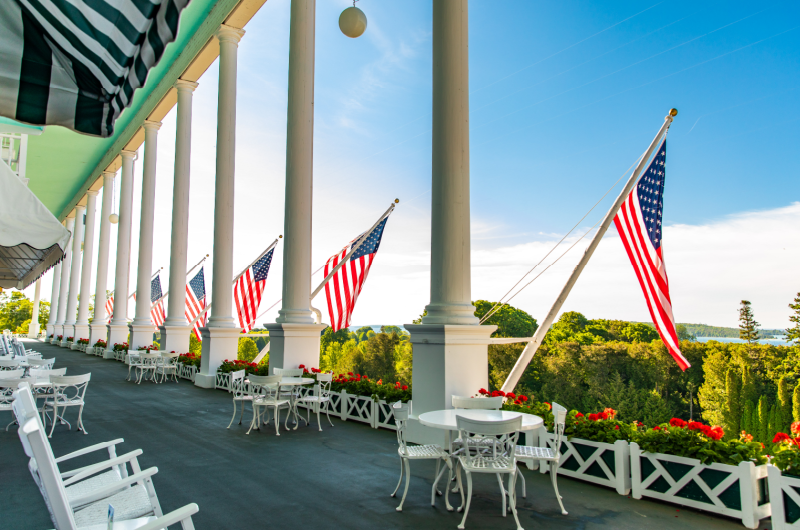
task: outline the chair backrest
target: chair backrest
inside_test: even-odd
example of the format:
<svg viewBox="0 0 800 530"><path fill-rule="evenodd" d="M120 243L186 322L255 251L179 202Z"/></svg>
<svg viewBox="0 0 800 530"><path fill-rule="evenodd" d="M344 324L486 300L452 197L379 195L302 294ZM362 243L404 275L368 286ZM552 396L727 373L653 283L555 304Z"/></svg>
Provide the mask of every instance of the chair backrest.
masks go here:
<svg viewBox="0 0 800 530"><path fill-rule="evenodd" d="M470 438L492 438L491 453L486 452L484 447L479 444L465 444L464 448L466 452L465 456L468 460L480 458L495 458L505 455L514 455L517 441L522 422L522 415L506 420L493 420L487 421L471 419L456 415L456 421L461 439L466 440Z"/></svg>
<svg viewBox="0 0 800 530"><path fill-rule="evenodd" d="M281 375L285 377L301 377L304 373L303 369L289 369L285 368L281 369L276 367L272 372L276 375Z"/></svg>
<svg viewBox="0 0 800 530"><path fill-rule="evenodd" d="M553 448L556 453L560 456L560 450L562 443L563 435L565 428L565 424L567 413L567 409L557 403L553 402L551 405L552 407L552 412L554 416L554 423L555 445Z"/></svg>
<svg viewBox="0 0 800 530"><path fill-rule="evenodd" d="M244 382L246 371L244 370L238 370L240 371L231 372L230 376L231 384L231 389L234 398L241 397L245 395L244 388Z"/></svg>
<svg viewBox="0 0 800 530"><path fill-rule="evenodd" d="M504 396L483 398L477 398L452 395L451 402L454 409L470 409L493 410L499 410L502 406L505 399Z"/></svg>
<svg viewBox="0 0 800 530"><path fill-rule="evenodd" d="M53 376L66 376L67 367L63 367L58 369L31 369L29 372L29 376L34 379L38 382L50 382L50 378Z"/></svg>
<svg viewBox="0 0 800 530"><path fill-rule="evenodd" d="M16 370L20 363L20 360L16 359L0 359L0 371L5 370Z"/></svg>
<svg viewBox="0 0 800 530"><path fill-rule="evenodd" d="M314 388L315 388L315 395L322 397L330 397L332 381L333 378L332 373L317 373L317 383Z"/></svg>
<svg viewBox="0 0 800 530"><path fill-rule="evenodd" d="M44 499L56 528L60 530L73 530L77 528L55 458L36 409L35 401L27 384L21 384L16 393L13 409L19 425L18 433L26 455L30 458L28 466L32 476Z"/></svg>
<svg viewBox="0 0 800 530"><path fill-rule="evenodd" d="M260 376L251 374L248 378L255 394L261 394L272 397L277 396L280 389L280 382L284 376L282 375Z"/></svg>
<svg viewBox="0 0 800 530"><path fill-rule="evenodd" d="M50 376L50 383L54 386L56 390L54 394L57 404L68 404L75 401L83 399L91 377L91 373L73 376Z"/></svg>
<svg viewBox="0 0 800 530"><path fill-rule="evenodd" d="M47 369L51 369L55 362L55 358L45 359L38 359L28 358L27 360L28 364L32 367L37 367Z"/></svg>
<svg viewBox="0 0 800 530"><path fill-rule="evenodd" d="M392 405L392 411L397 429L396 428L398 444L402 454L406 454L406 430L409 413L409 407L408 403L402 403L402 401L398 401Z"/></svg>
<svg viewBox="0 0 800 530"><path fill-rule="evenodd" d="M22 379L21 376L16 378L0 379L0 405L7 406L11 405L15 399L14 394L20 384L30 382L29 378ZM8 372L6 372L2 375L5 377Z"/></svg>
<svg viewBox="0 0 800 530"><path fill-rule="evenodd" d="M146 365L156 365L161 356L159 353L140 353L141 364Z"/></svg>
<svg viewBox="0 0 800 530"><path fill-rule="evenodd" d="M7 370L0 372L0 379L6 380L10 380L22 378L24 376L25 370L23 369L19 369L15 370Z"/></svg>

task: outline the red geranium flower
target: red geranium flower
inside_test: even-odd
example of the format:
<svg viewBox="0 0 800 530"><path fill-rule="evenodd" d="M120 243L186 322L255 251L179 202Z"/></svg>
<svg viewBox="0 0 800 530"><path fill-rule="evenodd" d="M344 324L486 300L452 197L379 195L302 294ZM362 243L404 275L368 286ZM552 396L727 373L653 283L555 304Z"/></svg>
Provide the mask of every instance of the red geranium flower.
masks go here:
<svg viewBox="0 0 800 530"><path fill-rule="evenodd" d="M510 392L506 394L505 397L512 399L512 400L516 398L516 395L512 392Z"/></svg>
<svg viewBox="0 0 800 530"><path fill-rule="evenodd" d="M585 416L582 413L578 412L575 417L577 418L581 418Z"/></svg>
<svg viewBox="0 0 800 530"><path fill-rule="evenodd" d="M609 415L606 411L602 412L597 415L600 419L605 420L609 419Z"/></svg>
<svg viewBox="0 0 800 530"><path fill-rule="evenodd" d="M672 418L669 423L671 427L678 427L682 428L689 424L685 421L681 419L677 418Z"/></svg>
<svg viewBox="0 0 800 530"><path fill-rule="evenodd" d="M544 402L544 404L548 406L548 410L552 410L552 405L548 402Z"/></svg>
<svg viewBox="0 0 800 530"><path fill-rule="evenodd" d="M616 425L615 428L615 430L619 430L619 425Z"/></svg>
<svg viewBox="0 0 800 530"><path fill-rule="evenodd" d="M796 421L791 424L791 431L794 435L800 434L800 421Z"/></svg>
<svg viewBox="0 0 800 530"><path fill-rule="evenodd" d="M598 421L599 417L598 414L594 413L590 413L587 418L591 421Z"/></svg>
<svg viewBox="0 0 800 530"><path fill-rule="evenodd" d="M305 365L303 364L301 364L297 367L300 369L306 368L305 367Z"/></svg>
<svg viewBox="0 0 800 530"><path fill-rule="evenodd" d="M775 435L773 442L774 443L791 442L791 438L785 433L780 432Z"/></svg>
<svg viewBox="0 0 800 530"><path fill-rule="evenodd" d="M657 425L655 426L654 426L652 430L655 430L660 431L661 429L661 427Z"/></svg>
<svg viewBox="0 0 800 530"><path fill-rule="evenodd" d="M702 430L704 426L705 425L700 422L692 421L688 423L688 429L691 430Z"/></svg>
<svg viewBox="0 0 800 530"><path fill-rule="evenodd" d="M523 395L524 396L520 396L519 399L524 402L526 402L528 401L528 397Z"/></svg>
<svg viewBox="0 0 800 530"><path fill-rule="evenodd" d="M408 391L408 387L407 385L403 385L402 388L402 390L406 391L407 389Z"/></svg>
<svg viewBox="0 0 800 530"><path fill-rule="evenodd" d="M488 395L488 391L486 389L482 388L480 389L479 389L478 393L482 395Z"/></svg>

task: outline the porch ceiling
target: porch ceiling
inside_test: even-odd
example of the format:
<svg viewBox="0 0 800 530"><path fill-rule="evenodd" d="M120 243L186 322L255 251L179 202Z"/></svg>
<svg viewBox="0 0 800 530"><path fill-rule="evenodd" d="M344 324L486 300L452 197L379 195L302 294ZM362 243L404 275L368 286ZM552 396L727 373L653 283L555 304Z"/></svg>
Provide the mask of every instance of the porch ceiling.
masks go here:
<svg viewBox="0 0 800 530"><path fill-rule="evenodd" d="M26 176L30 179L29 187L53 214L60 220L64 219L90 188L99 189L102 183L101 172L106 169L116 170L119 166L119 151L123 149L137 149L143 142L142 122L146 119L161 120L176 103L176 94L172 87L178 76L195 82L215 60L219 52L217 41L212 36L222 22L241 29L267 0L193 0L182 14L177 38L166 50L160 62L149 74L145 86L135 92L132 105L124 111L116 122L114 136L105 139L85 135L57 126L48 126L40 136L29 136Z"/></svg>

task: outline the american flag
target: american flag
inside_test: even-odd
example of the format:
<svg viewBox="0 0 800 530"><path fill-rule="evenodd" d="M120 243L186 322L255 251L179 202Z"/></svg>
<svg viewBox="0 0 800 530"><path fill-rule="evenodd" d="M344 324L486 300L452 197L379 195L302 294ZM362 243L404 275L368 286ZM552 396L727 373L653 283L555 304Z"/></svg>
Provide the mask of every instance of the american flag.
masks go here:
<svg viewBox="0 0 800 530"><path fill-rule="evenodd" d="M113 316L114 298L112 293L107 298L106 305L105 303L105 308L108 320L109 318L110 320Z"/></svg>
<svg viewBox="0 0 800 530"><path fill-rule="evenodd" d="M204 269L202 266L198 273L187 283L186 288L185 315L189 323L195 322L192 325L197 340L202 341L200 332L200 328L206 326L207 314L203 314L202 318L196 319L206 306L206 296L204 276Z"/></svg>
<svg viewBox="0 0 800 530"><path fill-rule="evenodd" d="M240 326L244 332L249 332L252 328L255 321L267 278L273 255L274 249L273 247L243 274L238 278L234 286L234 297Z"/></svg>
<svg viewBox="0 0 800 530"><path fill-rule="evenodd" d="M160 279L160 274L157 274L151 281L151 299L150 297L151 307L150 312L152 321L156 327L163 325L166 318L163 303L163 297Z"/></svg>
<svg viewBox="0 0 800 530"><path fill-rule="evenodd" d="M325 289L330 320L333 331L337 331L348 327L358 297L364 284L379 247L388 216L382 220L378 225L366 238L345 264L335 273L325 285ZM325 278L357 243L364 238L364 233L350 243L340 252L329 258L324 269Z"/></svg>
<svg viewBox="0 0 800 530"><path fill-rule="evenodd" d="M665 175L666 143L665 139L645 172L622 205L614 220L617 229L642 289L654 324L665 345L682 370L691 366L681 353L674 320L669 292L668 280L662 253L662 227L663 195Z"/></svg>

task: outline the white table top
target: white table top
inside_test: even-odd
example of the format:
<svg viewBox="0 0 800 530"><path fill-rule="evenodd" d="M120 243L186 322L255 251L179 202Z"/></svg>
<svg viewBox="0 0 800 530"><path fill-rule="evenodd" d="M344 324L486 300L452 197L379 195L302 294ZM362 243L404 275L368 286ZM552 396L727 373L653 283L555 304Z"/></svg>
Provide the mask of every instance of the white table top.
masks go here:
<svg viewBox="0 0 800 530"><path fill-rule="evenodd" d="M297 386L315 383L315 379L299 377L283 377L281 380L281 386Z"/></svg>
<svg viewBox="0 0 800 530"><path fill-rule="evenodd" d="M419 420L421 424L433 428L449 430L457 430L457 423L456 416L460 416L471 419L481 421L499 421L512 419L521 416L522 420L521 430L533 430L543 425L543 419L535 415L509 411L497 410L465 409L449 409L427 412L419 415Z"/></svg>

